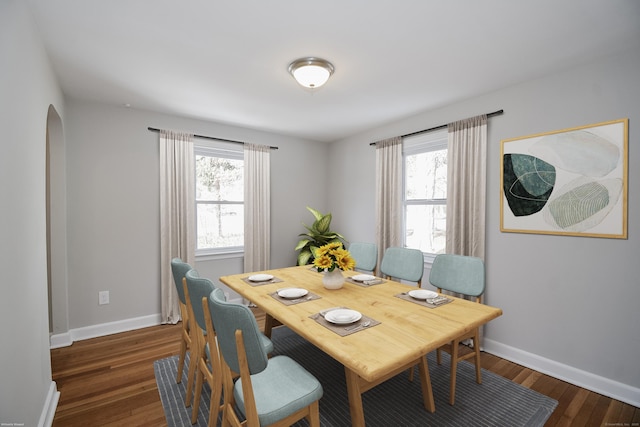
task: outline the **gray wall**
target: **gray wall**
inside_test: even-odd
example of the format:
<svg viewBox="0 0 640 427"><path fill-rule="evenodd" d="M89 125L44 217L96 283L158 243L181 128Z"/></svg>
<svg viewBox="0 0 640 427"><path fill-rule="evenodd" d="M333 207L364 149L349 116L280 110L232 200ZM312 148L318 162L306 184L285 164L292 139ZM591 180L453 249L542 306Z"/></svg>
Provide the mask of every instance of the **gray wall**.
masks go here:
<svg viewBox="0 0 640 427"><path fill-rule="evenodd" d="M294 265L297 235L304 230L300 222L307 219L306 205L324 207L325 199L321 192L310 191L308 180L312 168L322 170L325 166L322 160L326 157L327 145L234 127L180 118L123 107L115 107L70 99L68 103L67 152L69 263L69 324L72 329L158 314L160 305L159 278L159 162L158 133L149 131L148 127L190 131L195 133L280 147L271 151L272 185L272 268ZM222 275L242 272L242 258L197 259L196 266L201 274L214 279ZM110 305L98 305L98 291L110 291Z"/></svg>
<svg viewBox="0 0 640 427"><path fill-rule="evenodd" d="M0 141L0 269L2 273L0 307L2 318L0 325L0 424L12 423L16 425L35 426L40 421L51 419L57 396L55 384L51 380L51 370L49 353L46 244L46 177L45 173L47 116L51 104L62 117L64 110L64 102L36 29L24 2L17 0L3 0L0 4L0 56L2 63L0 70Z"/></svg>
<svg viewBox="0 0 640 427"><path fill-rule="evenodd" d="M348 188L345 192L329 197L329 206L334 215L335 228L343 232L352 240L375 241L375 154L370 142L427 128L483 113L504 109L504 115L489 119L488 133L487 222L486 260L487 268L487 303L502 308L505 315L486 326L486 350L539 370L640 405L640 371L637 360L640 349L640 311L637 307L640 296L640 225L638 221L640 206L635 186L640 180L637 124L640 120L640 50L635 49L582 66L408 118L332 144L330 153L333 188ZM629 161L628 240L500 233L500 140L613 120L629 118Z"/></svg>

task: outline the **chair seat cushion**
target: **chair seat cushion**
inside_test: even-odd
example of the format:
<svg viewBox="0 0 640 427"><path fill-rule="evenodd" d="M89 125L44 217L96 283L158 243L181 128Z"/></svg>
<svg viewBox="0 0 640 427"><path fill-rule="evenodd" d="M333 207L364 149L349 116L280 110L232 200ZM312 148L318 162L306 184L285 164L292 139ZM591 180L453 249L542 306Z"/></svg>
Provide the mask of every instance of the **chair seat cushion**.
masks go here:
<svg viewBox="0 0 640 427"><path fill-rule="evenodd" d="M288 416L318 400L322 397L323 393L322 387L318 380L295 361L287 356L275 356L269 360L267 368L263 371L251 376L252 383L260 425L270 425ZM240 411L245 415L244 401L241 381L237 380L234 387L234 395Z"/></svg>
<svg viewBox="0 0 640 427"><path fill-rule="evenodd" d="M267 354L269 354L273 352L274 348L272 341L266 336L263 334L261 334L261 340L266 353Z"/></svg>

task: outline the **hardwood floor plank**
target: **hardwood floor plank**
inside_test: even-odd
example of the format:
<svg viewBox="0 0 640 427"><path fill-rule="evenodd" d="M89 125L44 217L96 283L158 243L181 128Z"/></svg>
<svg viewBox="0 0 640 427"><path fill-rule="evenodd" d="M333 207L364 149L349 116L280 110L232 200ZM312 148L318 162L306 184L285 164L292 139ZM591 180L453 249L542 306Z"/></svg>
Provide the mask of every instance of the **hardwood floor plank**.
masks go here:
<svg viewBox="0 0 640 427"><path fill-rule="evenodd" d="M61 393L53 423L53 427L98 426L116 427L125 426L167 426L155 379L153 361L179 353L181 324L157 326L78 342L68 347L51 350L52 374ZM481 360L483 368L558 400L559 406L544 426L593 426L602 427L609 423L616 425L640 426L640 409L578 387L487 353L482 353ZM254 312L260 326L264 327L264 314L255 308Z"/></svg>

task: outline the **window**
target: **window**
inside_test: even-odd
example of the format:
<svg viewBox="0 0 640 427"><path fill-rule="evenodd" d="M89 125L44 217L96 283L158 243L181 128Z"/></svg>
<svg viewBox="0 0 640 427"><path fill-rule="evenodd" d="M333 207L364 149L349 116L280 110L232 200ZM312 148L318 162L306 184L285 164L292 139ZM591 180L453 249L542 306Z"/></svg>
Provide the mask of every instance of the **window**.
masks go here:
<svg viewBox="0 0 640 427"><path fill-rule="evenodd" d="M195 145L196 191L196 211L197 219L196 223L197 237L196 254L210 254L242 251L244 244L244 168L243 151L234 144L217 143L206 145Z"/></svg>
<svg viewBox="0 0 640 427"><path fill-rule="evenodd" d="M447 129L406 137L403 142L404 176L404 198L403 203L405 235L405 246L418 249L425 253L435 254L444 253L446 240L447 159Z"/></svg>

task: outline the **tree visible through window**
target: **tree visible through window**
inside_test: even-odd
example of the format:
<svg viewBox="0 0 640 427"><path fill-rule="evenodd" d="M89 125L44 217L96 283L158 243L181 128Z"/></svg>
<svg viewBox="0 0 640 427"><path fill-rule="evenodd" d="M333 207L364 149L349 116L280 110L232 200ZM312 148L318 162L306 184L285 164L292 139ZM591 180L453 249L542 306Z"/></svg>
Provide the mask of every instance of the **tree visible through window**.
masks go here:
<svg viewBox="0 0 640 427"><path fill-rule="evenodd" d="M447 187L447 130L422 134L403 140L404 174L404 208L405 246L418 249L423 252L433 254L444 253L446 240L446 209Z"/></svg>
<svg viewBox="0 0 640 427"><path fill-rule="evenodd" d="M197 223L197 248L198 253L209 252L218 252L242 248L244 243L244 163L241 150L224 150L201 147L196 147L196 201Z"/></svg>

